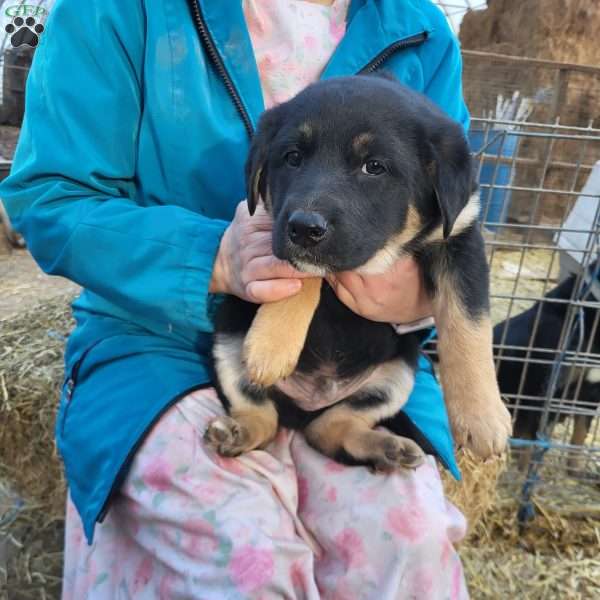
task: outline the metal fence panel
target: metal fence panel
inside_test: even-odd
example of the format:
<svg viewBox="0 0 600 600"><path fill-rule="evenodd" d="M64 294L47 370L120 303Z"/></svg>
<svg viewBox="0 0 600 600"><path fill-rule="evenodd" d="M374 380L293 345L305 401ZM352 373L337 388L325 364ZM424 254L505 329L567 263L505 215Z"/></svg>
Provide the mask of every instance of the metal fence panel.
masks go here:
<svg viewBox="0 0 600 600"><path fill-rule="evenodd" d="M531 122L519 123L481 117L472 119L472 131L479 131L478 152L474 153L483 206L482 218L491 271L492 318L495 324L495 356L502 394L512 413L515 427L512 448L513 462L505 481L521 499L520 517L525 522L532 514L536 496L561 507L578 502L581 508L600 505L600 276L598 258L600 227L600 129ZM510 211L513 204L518 204L519 212Z"/></svg>

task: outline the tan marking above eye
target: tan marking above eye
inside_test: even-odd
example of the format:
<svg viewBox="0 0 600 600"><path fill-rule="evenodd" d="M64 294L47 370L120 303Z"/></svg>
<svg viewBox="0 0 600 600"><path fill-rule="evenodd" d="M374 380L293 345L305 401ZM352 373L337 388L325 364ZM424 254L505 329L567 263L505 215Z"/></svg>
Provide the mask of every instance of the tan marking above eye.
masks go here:
<svg viewBox="0 0 600 600"><path fill-rule="evenodd" d="M374 139L374 134L367 132L363 132L353 138L352 143L353 150L358 154L362 152L366 151L367 147Z"/></svg>
<svg viewBox="0 0 600 600"><path fill-rule="evenodd" d="M308 122L303 122L299 127L299 132L304 136L309 139L313 134L313 129L310 123Z"/></svg>

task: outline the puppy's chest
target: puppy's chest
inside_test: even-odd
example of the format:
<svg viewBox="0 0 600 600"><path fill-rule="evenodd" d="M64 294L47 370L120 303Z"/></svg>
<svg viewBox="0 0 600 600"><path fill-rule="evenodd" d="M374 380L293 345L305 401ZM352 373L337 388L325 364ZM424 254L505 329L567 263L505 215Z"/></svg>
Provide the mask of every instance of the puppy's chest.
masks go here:
<svg viewBox="0 0 600 600"><path fill-rule="evenodd" d="M377 381L381 365L403 353L398 337L389 325L368 321L360 317L341 304L328 286L324 286L320 303L311 323L306 342L297 367L292 375L276 384L277 389L292 399L297 406L306 411L318 410L334 404L366 388ZM410 352L411 344L403 347Z"/></svg>
<svg viewBox="0 0 600 600"><path fill-rule="evenodd" d="M275 387L281 392L292 399L297 406L306 411L314 411L332 405L364 388L370 381L375 379L377 367L371 367L358 374L351 377L340 377L335 366L331 363L323 365L315 371L308 373L297 371L287 378L277 383Z"/></svg>

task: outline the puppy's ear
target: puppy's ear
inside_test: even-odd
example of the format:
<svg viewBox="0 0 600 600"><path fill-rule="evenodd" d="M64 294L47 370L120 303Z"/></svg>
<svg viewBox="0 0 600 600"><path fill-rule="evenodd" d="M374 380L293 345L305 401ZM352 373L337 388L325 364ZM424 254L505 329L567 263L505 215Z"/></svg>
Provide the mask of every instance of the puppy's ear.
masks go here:
<svg viewBox="0 0 600 600"><path fill-rule="evenodd" d="M468 144L461 127L453 123L435 132L430 141L431 160L427 166L427 170L433 183L433 193L441 214L444 240L450 236L456 219L467 204L472 194L477 188L473 175L472 162Z"/></svg>
<svg viewBox="0 0 600 600"><path fill-rule="evenodd" d="M265 199L266 195L267 168L266 166L268 155L269 147L279 127L279 107L266 111L261 117L256 131L253 137L245 167L245 173L246 179L248 208L251 216L253 215L259 202L260 198Z"/></svg>

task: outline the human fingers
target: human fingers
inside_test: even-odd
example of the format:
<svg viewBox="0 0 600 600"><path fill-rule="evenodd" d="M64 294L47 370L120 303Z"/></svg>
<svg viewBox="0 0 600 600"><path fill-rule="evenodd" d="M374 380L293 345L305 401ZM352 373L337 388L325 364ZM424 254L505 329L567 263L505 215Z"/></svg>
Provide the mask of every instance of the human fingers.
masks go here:
<svg viewBox="0 0 600 600"><path fill-rule="evenodd" d="M300 279L272 279L268 280L254 280L249 282L244 289L248 300L257 303L265 303L278 301L294 295L300 291L302 285Z"/></svg>
<svg viewBox="0 0 600 600"><path fill-rule="evenodd" d="M270 253L269 255L258 256L245 263L243 267L243 278L247 281L277 279L281 278L286 279L298 279L314 277L314 274L305 273L298 271L288 262L278 259Z"/></svg>

